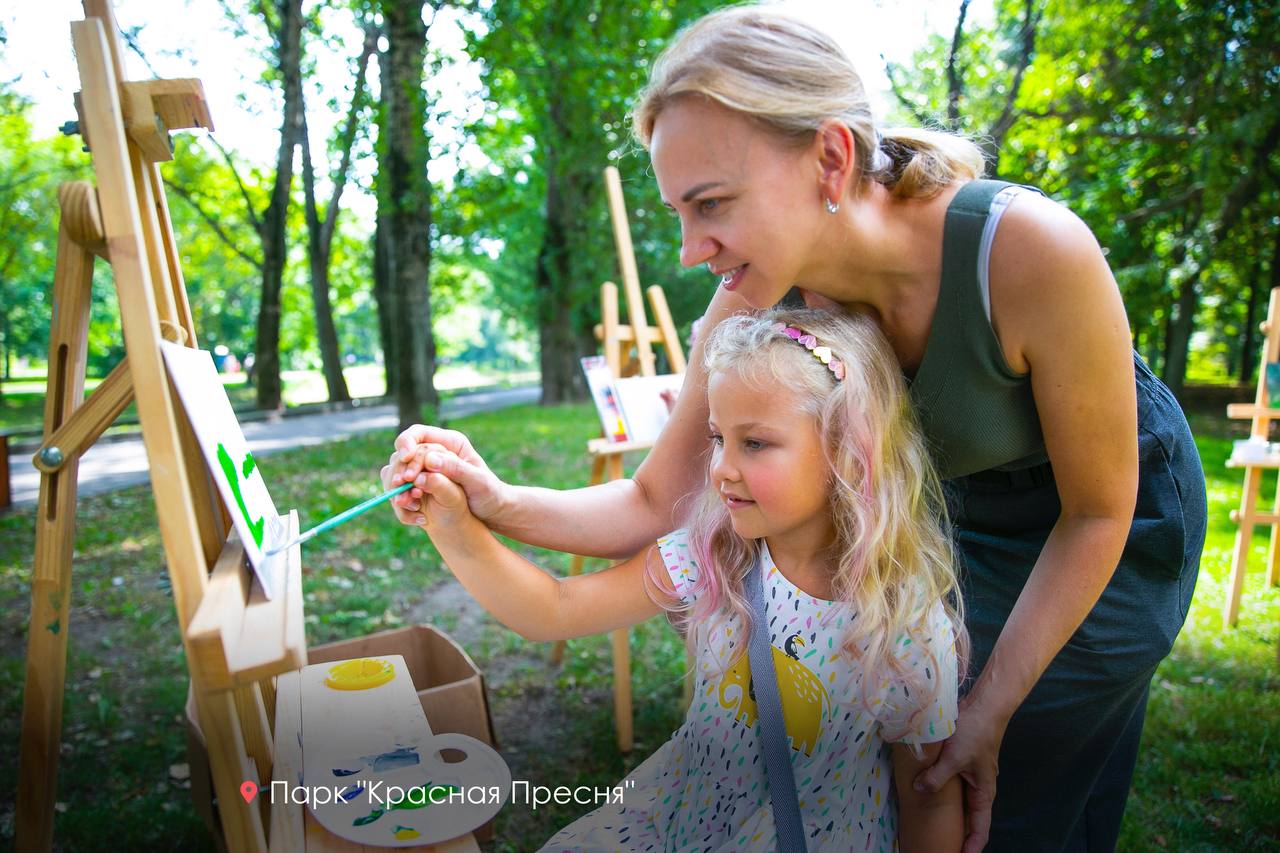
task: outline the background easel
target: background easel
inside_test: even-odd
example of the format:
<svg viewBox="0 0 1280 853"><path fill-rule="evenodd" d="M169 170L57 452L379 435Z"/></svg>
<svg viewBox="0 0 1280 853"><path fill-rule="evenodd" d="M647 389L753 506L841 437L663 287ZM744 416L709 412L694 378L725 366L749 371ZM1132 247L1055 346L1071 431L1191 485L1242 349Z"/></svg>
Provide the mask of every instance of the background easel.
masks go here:
<svg viewBox="0 0 1280 853"><path fill-rule="evenodd" d="M1258 511L1259 493L1264 469L1280 469L1280 455L1264 459L1238 458L1234 452L1227 467L1243 467L1245 472L1240 508L1231 512L1230 518L1239 525L1234 546L1228 591L1224 607L1224 627L1233 627L1237 622L1254 526L1261 524L1271 525L1271 533L1267 556L1267 585L1272 586L1280 585L1280 503L1280 487L1277 491L1272 512ZM1280 287L1271 291L1267 319L1259 326L1264 335L1263 357L1259 366L1256 397L1254 404L1233 404L1228 406L1228 418L1252 420L1250 436L1269 442L1271 422L1280 420L1280 407L1272 407L1268 394L1266 376L1267 365L1280 361Z"/></svg>
<svg viewBox="0 0 1280 853"><path fill-rule="evenodd" d="M360 849L323 831L301 805L273 804L264 796L249 804L240 794L240 783L251 779L268 789L273 778L295 784L300 767L302 703L297 672L306 662L299 547L289 552L285 594L269 601L253 586L241 546L234 536L162 362L160 340L196 346L196 338L157 162L173 158L169 130L212 126L199 80L124 81L120 38L109 0L83 0L86 18L71 25L82 90L76 98L80 134L91 150L97 186L78 181L59 188L60 219L44 440L34 462L41 471L15 826L18 851L43 851L51 849L64 687L78 460L132 399L136 399L166 562L191 679L189 715L195 721L218 805L218 823L210 825L220 846L237 850L293 850ZM93 258L107 259L116 284L126 356L87 401L83 399ZM426 719L371 719L391 732L426 729ZM436 849L477 850L470 835ZM204 782L193 774L193 793Z"/></svg>
<svg viewBox="0 0 1280 853"><path fill-rule="evenodd" d="M656 375L654 344L662 346L672 373L683 373L687 364L662 288L657 285L649 286L647 293L657 326L650 326L646 317L619 174L615 167L609 166L604 171L607 193L627 305L629 323L620 323L617 285L606 281L601 288L602 322L595 327L595 336L602 342L605 358L615 378ZM624 628L611 633L614 680L615 727L620 751L629 752L633 746L633 730L630 671L629 630ZM624 478L623 454L633 451L644 451L653 447L651 442L612 442L606 437L589 440L587 449L592 465L589 484L593 485ZM582 573L585 557L574 555L568 574L575 575ZM561 661L566 643L560 641L554 645L551 657L553 664Z"/></svg>

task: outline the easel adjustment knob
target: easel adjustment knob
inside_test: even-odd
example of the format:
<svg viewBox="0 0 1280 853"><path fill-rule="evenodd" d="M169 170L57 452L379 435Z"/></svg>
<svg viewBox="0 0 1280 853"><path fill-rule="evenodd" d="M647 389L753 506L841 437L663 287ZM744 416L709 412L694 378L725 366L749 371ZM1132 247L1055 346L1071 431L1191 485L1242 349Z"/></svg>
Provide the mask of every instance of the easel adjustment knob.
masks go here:
<svg viewBox="0 0 1280 853"><path fill-rule="evenodd" d="M39 457L42 464L50 469L57 469L64 463L64 455L60 448L56 446L49 446L42 449L39 453Z"/></svg>
<svg viewBox="0 0 1280 853"><path fill-rule="evenodd" d="M182 327L170 321L161 320L159 324L161 336L167 342L186 345L188 337L186 330Z"/></svg>
<svg viewBox="0 0 1280 853"><path fill-rule="evenodd" d="M1237 509L1232 509L1229 513L1230 520L1235 523L1239 523L1240 517L1240 511Z"/></svg>

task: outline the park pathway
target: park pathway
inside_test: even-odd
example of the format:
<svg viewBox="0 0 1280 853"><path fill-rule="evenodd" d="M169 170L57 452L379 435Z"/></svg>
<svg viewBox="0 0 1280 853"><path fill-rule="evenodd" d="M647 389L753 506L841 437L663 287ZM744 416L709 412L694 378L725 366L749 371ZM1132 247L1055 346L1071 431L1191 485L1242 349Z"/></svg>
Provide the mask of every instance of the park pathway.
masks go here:
<svg viewBox="0 0 1280 853"><path fill-rule="evenodd" d="M264 456L276 451L323 443L367 431L396 428L397 420L395 406L388 404L354 409L243 422L242 428L251 449L256 455ZM77 489L80 495L98 494L145 482L149 479L147 456L140 436L114 441L100 441L81 458ZM540 395L540 386L514 388L461 394L445 400L442 406L443 417L450 419L537 401ZM36 504L41 474L31 463L32 449L10 453L12 504L15 508Z"/></svg>

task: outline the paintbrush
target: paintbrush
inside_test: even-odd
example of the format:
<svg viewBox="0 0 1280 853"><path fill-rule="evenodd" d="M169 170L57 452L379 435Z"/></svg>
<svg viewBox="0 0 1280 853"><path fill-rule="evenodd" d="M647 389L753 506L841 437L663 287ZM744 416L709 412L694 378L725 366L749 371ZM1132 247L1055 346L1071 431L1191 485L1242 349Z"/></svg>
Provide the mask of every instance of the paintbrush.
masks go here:
<svg viewBox="0 0 1280 853"><path fill-rule="evenodd" d="M264 552L267 557L279 553L308 540L321 533L333 528L406 491L414 486L412 482L403 484L380 495L369 499L322 522L284 544L271 549Z"/></svg>

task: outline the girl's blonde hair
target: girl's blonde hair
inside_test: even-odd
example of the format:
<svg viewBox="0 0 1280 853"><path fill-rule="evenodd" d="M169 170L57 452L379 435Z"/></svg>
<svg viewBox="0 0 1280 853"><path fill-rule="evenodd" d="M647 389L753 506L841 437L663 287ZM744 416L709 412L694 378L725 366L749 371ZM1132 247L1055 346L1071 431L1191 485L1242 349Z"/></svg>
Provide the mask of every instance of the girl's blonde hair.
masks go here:
<svg viewBox="0 0 1280 853"><path fill-rule="evenodd" d="M691 95L706 97L747 116L786 142L808 145L823 122L834 118L849 127L856 143L857 189L865 181L880 182L901 198L929 197L954 181L976 179L984 173L983 153L971 141L955 134L916 128L876 129L863 83L845 52L823 31L769 6L741 5L712 12L683 29L657 59L632 113L633 133L647 149L658 114L675 99Z"/></svg>
<svg viewBox="0 0 1280 853"><path fill-rule="evenodd" d="M898 362L878 326L867 316L804 309L771 311L755 317L737 316L720 323L707 341L704 360L708 375L733 372L756 387L790 389L819 431L829 472L826 484L816 479L812 488L828 488L836 534L830 548L833 598L855 611L842 641L842 650L861 670L864 701L876 695L873 686L904 681L922 709L936 689L904 670L894 650L904 637L922 636L931 608L940 601L952 623L961 673L965 671L968 645L940 482L915 421ZM714 483L690 513L689 548L698 568L694 608L666 603L695 650L712 643L733 618L748 626L752 617L742 589L746 574L754 567L760 544L737 536ZM811 334L845 364L846 375L841 381L803 345L775 329L779 322Z"/></svg>

